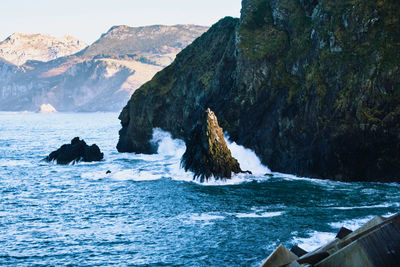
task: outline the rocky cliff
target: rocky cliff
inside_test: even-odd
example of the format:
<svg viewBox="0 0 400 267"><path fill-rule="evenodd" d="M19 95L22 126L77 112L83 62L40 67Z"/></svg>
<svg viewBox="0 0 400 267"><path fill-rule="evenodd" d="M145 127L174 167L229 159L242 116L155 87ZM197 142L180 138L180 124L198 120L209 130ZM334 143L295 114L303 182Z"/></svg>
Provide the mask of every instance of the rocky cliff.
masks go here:
<svg viewBox="0 0 400 267"><path fill-rule="evenodd" d="M9 110L13 111L24 110L36 111L42 104L51 104L59 111L117 111L121 109L134 91L154 76L159 71L174 60L176 53L209 28L195 25L179 25L175 26L149 26L136 28L125 26L114 26L96 42L78 53L46 62L40 61L29 61L20 66L15 66L10 62L3 60L0 64L0 77L6 77L0 80L0 110ZM29 42L25 45L36 47L36 43ZM18 45L14 42L16 51L20 53Z"/></svg>
<svg viewBox="0 0 400 267"><path fill-rule="evenodd" d="M158 74L149 82L136 91L120 115L122 127L117 147L120 152L140 152L150 153L155 150L149 143L152 127L159 127L170 132L176 137L188 140L190 130L206 106L217 112L221 126L229 133L231 140L254 150L271 170L307 176L352 181L399 181L400 173L400 81L399 69L400 55L400 26L399 22L400 2L391 0L373 1L349 0L334 1L322 0L243 0L241 20L225 18L212 27L209 31L180 53L174 63Z"/></svg>

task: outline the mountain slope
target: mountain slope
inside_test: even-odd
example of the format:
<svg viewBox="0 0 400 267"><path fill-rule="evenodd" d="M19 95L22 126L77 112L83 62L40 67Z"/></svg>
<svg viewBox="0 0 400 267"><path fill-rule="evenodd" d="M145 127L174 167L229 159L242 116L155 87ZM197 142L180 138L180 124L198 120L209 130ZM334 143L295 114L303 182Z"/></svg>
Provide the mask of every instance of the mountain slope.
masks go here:
<svg viewBox="0 0 400 267"><path fill-rule="evenodd" d="M208 29L208 27L193 25L178 25L170 26L158 25L139 27L131 27L124 25L113 27L98 40L81 53L85 56L94 56L98 55L118 57L130 56L139 58L143 61L144 59L148 63L153 63L164 66L170 65L175 57L175 55L188 45Z"/></svg>
<svg viewBox="0 0 400 267"><path fill-rule="evenodd" d="M43 34L27 34L15 33L0 43L0 57L16 65L23 65L29 60L34 60L46 62L58 58L74 54L84 49L87 45L85 42L70 36L66 36L59 38Z"/></svg>
<svg viewBox="0 0 400 267"><path fill-rule="evenodd" d="M400 3L396 1L381 1L375 2L356 0L329 1L325 0L244 0L240 22L229 18L223 19L178 55L176 61L135 92L120 116L122 127L117 147L120 152L152 152L156 149L149 143L153 127L159 127L186 141L192 126L197 122L199 115L209 106L218 117L221 125L235 142L253 149L271 170L314 177L351 181L399 181L400 172L400 78L398 65L400 61L399 20Z"/></svg>

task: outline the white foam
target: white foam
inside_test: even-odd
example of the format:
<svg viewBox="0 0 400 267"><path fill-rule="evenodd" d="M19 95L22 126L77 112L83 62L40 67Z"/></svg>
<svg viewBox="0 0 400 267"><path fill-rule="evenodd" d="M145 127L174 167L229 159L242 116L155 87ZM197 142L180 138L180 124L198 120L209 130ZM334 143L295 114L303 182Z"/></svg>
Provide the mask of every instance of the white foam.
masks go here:
<svg viewBox="0 0 400 267"><path fill-rule="evenodd" d="M267 218L279 216L283 214L285 212L265 212L260 214L254 213L238 213L234 215L238 218Z"/></svg>
<svg viewBox="0 0 400 267"><path fill-rule="evenodd" d="M397 206L398 203L385 203L383 204L372 205L366 206L356 206L350 207L352 206L346 207L348 206L342 207L329 207L329 209L345 210L360 209L365 209L382 208L386 208L394 206Z"/></svg>
<svg viewBox="0 0 400 267"><path fill-rule="evenodd" d="M229 179L216 179L212 176L207 180L203 182L201 182L198 180L192 180L194 183L205 186L217 186L236 185L241 184L243 183L253 181L250 179L248 179L247 175L243 174L240 174L236 175L231 175L233 176Z"/></svg>
<svg viewBox="0 0 400 267"><path fill-rule="evenodd" d="M126 181L130 180L135 181L151 181L158 180L164 177L161 173L155 173L151 171L139 170L122 170L124 171L119 171L113 172L109 174L106 174L106 171L102 171L90 172L82 174L81 177L84 178L96 180L99 180L104 178L108 178L121 181Z"/></svg>
<svg viewBox="0 0 400 267"><path fill-rule="evenodd" d="M190 220L195 221L203 221L220 220L225 219L225 217L224 216L209 214L211 213L201 213L203 214L193 213L189 218Z"/></svg>
<svg viewBox="0 0 400 267"><path fill-rule="evenodd" d="M81 174L81 177L87 179L99 180L105 178L107 176L104 171L97 171L95 172L88 172Z"/></svg>
<svg viewBox="0 0 400 267"><path fill-rule="evenodd" d="M151 138L150 142L158 146L157 152L159 155L166 156L172 156L180 160L186 149L186 147L184 141L179 139L173 139L171 134L159 128L154 128L153 131L152 140Z"/></svg>
<svg viewBox="0 0 400 267"><path fill-rule="evenodd" d="M242 170L248 170L252 172L253 174L258 175L263 175L271 172L269 168L263 165L262 164L260 160L255 153L255 152L250 149L244 147L239 145L235 142L231 142L228 135L226 134L224 135L228 147L231 152L232 156L237 159L239 163Z"/></svg>
<svg viewBox="0 0 400 267"><path fill-rule="evenodd" d="M339 229L342 227L344 227L353 231L361 227L366 223L373 218L373 216L369 216L367 217L356 219L348 220L337 222L335 222L329 223L330 226L335 229Z"/></svg>
<svg viewBox="0 0 400 267"><path fill-rule="evenodd" d="M155 173L151 171L137 170L126 170L122 171L119 171L115 173L110 175L111 178L117 180L124 181L128 180L139 181L151 181L158 180L164 177L163 176L163 175L159 173Z"/></svg>
<svg viewBox="0 0 400 267"><path fill-rule="evenodd" d="M387 212L389 213L384 214L383 217L388 218L393 216L397 214L398 213Z"/></svg>
<svg viewBox="0 0 400 267"><path fill-rule="evenodd" d="M309 252L310 252L333 240L334 239L336 235L334 233L322 232L314 231L308 233L309 237L304 238L294 237L292 241L292 243L297 245L303 249Z"/></svg>
<svg viewBox="0 0 400 267"><path fill-rule="evenodd" d="M268 178L263 176L262 179L253 175L241 174L233 175L231 179L216 179L212 176L206 181L202 183L197 180L193 180L194 173L190 172L186 172L180 165L181 158L186 149L184 141L177 139L173 139L170 133L156 127L153 131L153 135L151 141L154 144L158 146L157 153L156 155L137 155L145 160L156 161L160 160L168 164L165 166L167 173L166 175L171 177L171 179L180 181L191 182L202 185L207 186L235 185L256 180L267 180ZM240 158L244 164L245 167L249 166L249 161L254 160L255 164L251 168L251 172L253 169L263 175L267 172L269 172L269 169L261 165L260 161L252 151L243 147L236 145L233 146L235 152L239 152ZM246 169L243 166L242 169ZM243 164L239 161L241 165Z"/></svg>

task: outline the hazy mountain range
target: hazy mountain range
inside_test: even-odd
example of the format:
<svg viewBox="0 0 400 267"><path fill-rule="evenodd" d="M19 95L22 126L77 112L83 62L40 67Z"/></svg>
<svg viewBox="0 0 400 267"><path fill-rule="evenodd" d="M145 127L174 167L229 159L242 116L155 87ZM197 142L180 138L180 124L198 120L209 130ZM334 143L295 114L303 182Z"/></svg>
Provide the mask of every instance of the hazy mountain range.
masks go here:
<svg viewBox="0 0 400 267"><path fill-rule="evenodd" d="M23 65L29 60L37 60L46 62L61 57L70 55L78 52L88 46L87 43L71 36L66 36L59 38L43 34L30 34L14 33L5 40L0 43L0 57L15 65Z"/></svg>
<svg viewBox="0 0 400 267"><path fill-rule="evenodd" d="M117 111L123 107L131 94L144 83L152 78L155 74L173 61L179 52L208 29L208 27L192 25L181 25L169 26L156 25L141 27L114 26L91 45L70 36L59 38L41 34L23 34L17 33L12 35L0 43L0 110L17 111L25 110L35 111L43 104L51 104L59 111Z"/></svg>

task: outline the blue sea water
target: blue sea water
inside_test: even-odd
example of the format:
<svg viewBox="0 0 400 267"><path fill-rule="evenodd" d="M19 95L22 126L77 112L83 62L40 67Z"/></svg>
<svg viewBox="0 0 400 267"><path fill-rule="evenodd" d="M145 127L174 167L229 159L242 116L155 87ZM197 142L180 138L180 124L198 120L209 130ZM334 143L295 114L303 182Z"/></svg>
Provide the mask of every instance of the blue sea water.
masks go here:
<svg viewBox="0 0 400 267"><path fill-rule="evenodd" d="M120 127L117 113L89 113L23 114L2 112L0 116L0 265L74 265L197 266L258 266L281 243L288 247L295 244L310 250L333 238L341 226L355 229L376 215L389 215L400 211L400 186L396 184L362 183L346 183L308 179L277 173L271 178L262 175L269 169L261 164L252 152L234 144L230 144L230 148L244 168L252 170L255 174L235 176L231 181L201 184L191 179L191 174L183 172L179 167L180 156L185 148L182 141L172 139L168 133L154 130L154 142L159 143L159 154L153 155L119 154L115 148ZM88 144L97 143L105 155L104 161L97 163L80 163L75 165L61 166L41 161L48 154L76 136L82 137Z"/></svg>

